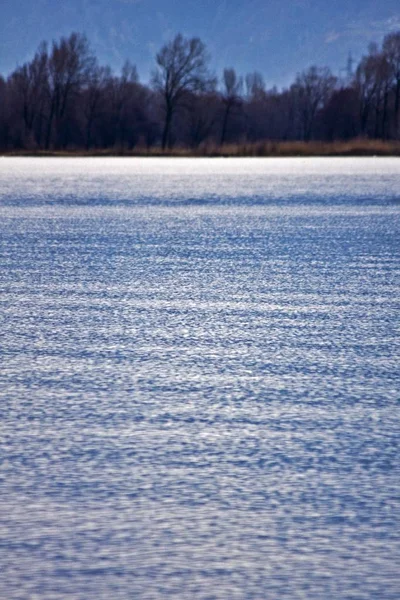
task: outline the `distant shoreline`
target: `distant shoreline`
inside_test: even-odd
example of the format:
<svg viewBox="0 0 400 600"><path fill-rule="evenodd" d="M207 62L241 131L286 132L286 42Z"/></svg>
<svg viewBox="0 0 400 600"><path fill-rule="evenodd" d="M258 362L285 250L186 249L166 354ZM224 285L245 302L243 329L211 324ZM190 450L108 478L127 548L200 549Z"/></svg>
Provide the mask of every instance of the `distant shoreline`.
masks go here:
<svg viewBox="0 0 400 600"><path fill-rule="evenodd" d="M263 142L236 144L217 146L207 145L193 149L189 148L175 148L163 151L157 147L146 148L138 147L131 150L114 148L106 149L96 149L84 150L80 149L58 150L0 150L0 156L51 157L192 157L311 157L333 157L380 156L395 157L400 156L400 141L391 141L356 139L355 140L332 142L275 142L269 141Z"/></svg>

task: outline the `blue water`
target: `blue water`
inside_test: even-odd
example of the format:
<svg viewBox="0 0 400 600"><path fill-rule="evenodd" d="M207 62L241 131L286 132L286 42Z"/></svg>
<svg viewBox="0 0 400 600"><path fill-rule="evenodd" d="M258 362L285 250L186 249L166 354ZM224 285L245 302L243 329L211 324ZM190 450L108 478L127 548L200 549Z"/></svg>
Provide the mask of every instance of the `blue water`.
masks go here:
<svg viewBox="0 0 400 600"><path fill-rule="evenodd" d="M0 368L0 598L5 600L214 599L397 600L400 596L400 478L399 457L400 159L62 159L0 158L1 361Z"/></svg>

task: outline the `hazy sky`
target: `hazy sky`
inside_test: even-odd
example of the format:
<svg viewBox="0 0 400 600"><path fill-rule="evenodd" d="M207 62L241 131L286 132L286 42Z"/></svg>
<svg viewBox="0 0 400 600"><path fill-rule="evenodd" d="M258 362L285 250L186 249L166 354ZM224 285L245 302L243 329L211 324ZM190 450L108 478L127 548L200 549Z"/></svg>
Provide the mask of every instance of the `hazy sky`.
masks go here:
<svg viewBox="0 0 400 600"><path fill-rule="evenodd" d="M380 42L387 32L400 29L400 0L117 0L0 0L0 73L7 75L17 65L31 59L40 41L56 39L73 31L85 32L100 62L119 70L126 57L136 64L142 81L146 82L153 67L155 53L163 43L179 32L189 36L198 36L206 43L212 58L212 65L218 75L224 67L234 66L241 74L254 70L262 72L269 87L273 85L283 86L291 82L297 72L313 64L330 66L336 74L345 67L349 50L357 61L365 51L370 40Z"/></svg>

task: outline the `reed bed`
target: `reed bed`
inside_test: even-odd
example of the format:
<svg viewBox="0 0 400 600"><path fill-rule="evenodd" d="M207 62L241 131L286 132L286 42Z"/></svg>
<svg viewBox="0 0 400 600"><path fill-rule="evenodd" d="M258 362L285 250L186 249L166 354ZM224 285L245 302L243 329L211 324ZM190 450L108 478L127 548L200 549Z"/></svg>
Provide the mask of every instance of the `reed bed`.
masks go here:
<svg viewBox="0 0 400 600"><path fill-rule="evenodd" d="M109 156L190 157L291 157L322 156L400 156L400 141L369 140L356 138L348 141L335 141L331 142L313 141L306 142L298 141L266 141L251 143L241 143L220 145L208 144L201 145L195 148L179 147L163 150L159 147L136 147L132 149L92 149L84 151L71 149L65 150L38 150L2 151L1 154L11 156L58 156L69 157L80 156L84 157L94 156L105 157Z"/></svg>

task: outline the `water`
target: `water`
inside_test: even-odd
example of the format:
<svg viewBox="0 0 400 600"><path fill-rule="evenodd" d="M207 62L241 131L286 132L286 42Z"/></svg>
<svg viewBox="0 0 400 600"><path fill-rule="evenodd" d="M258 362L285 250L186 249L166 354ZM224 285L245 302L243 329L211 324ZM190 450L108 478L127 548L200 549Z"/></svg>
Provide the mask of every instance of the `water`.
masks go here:
<svg viewBox="0 0 400 600"><path fill-rule="evenodd" d="M0 597L6 600L213 599L327 599L394 600L400 597L399 474L399 299L400 159L62 159L0 158L1 313L0 422Z"/></svg>

